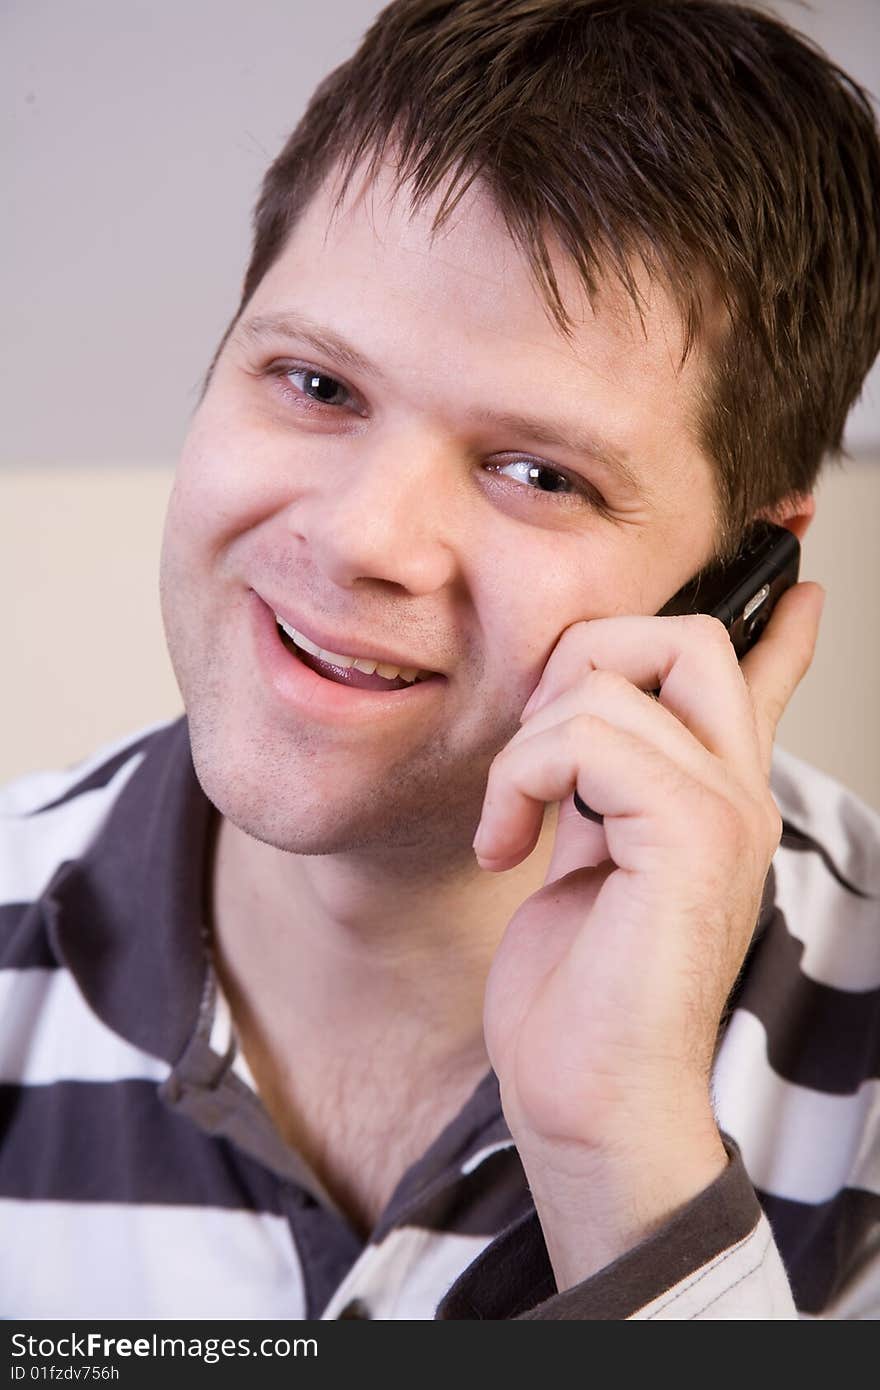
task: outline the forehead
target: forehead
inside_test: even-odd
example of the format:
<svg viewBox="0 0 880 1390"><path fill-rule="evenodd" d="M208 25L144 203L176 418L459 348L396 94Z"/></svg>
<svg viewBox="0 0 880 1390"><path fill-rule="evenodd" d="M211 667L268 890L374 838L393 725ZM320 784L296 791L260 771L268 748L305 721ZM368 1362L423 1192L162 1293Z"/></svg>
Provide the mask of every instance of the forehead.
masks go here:
<svg viewBox="0 0 880 1390"><path fill-rule="evenodd" d="M438 228L433 225L443 197L443 187L414 208L410 184L397 188L393 166L385 162L373 176L355 173L338 205L338 171L320 187L301 213L284 249L259 286L252 302L271 296L289 272L299 273L308 259L313 274L329 273L342 279L369 274L400 296L402 302L389 304L389 312L411 305L441 304L474 326L528 332L575 356L600 315L605 331L614 334L631 350L646 342L659 356L679 358L683 341L679 309L659 281L652 281L640 260L634 259L629 267L643 305L648 337L630 296L612 273L602 279L598 302L591 304L577 269L550 232L545 243L565 308L575 330L568 341L552 317L547 298L524 251L509 232L504 217L483 180L475 179L446 221Z"/></svg>
<svg viewBox="0 0 880 1390"><path fill-rule="evenodd" d="M528 257L511 235L487 186L475 179L444 225L434 227L442 190L414 209L408 185L397 188L391 167L383 166L374 177L355 177L337 206L338 184L331 179L321 187L303 211L282 252L255 291L243 317L297 314L332 331L405 384L418 384L425 392L457 370L459 390L490 396L502 408L511 402L494 398L552 394L560 410L583 409L598 428L627 448L665 439L680 454L685 437L695 442L694 418L702 365L699 347L681 368L684 323L672 296L635 261L631 270L641 298L642 316L617 278L606 276L592 305L572 259L548 236L548 250L572 332L564 334L553 317Z"/></svg>

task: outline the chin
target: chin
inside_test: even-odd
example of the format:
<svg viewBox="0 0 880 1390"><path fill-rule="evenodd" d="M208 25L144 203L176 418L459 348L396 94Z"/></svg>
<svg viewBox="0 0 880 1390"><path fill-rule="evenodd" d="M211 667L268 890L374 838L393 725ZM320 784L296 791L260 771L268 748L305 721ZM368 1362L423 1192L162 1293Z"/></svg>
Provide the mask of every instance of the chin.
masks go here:
<svg viewBox="0 0 880 1390"><path fill-rule="evenodd" d="M412 793L402 798L399 781L394 797L366 776L359 788L348 767L345 786L327 787L332 779L317 772L314 758L298 741L295 747L275 748L270 734L261 735L259 729L236 727L230 719L215 721L202 715L188 715L194 770L205 795L222 816L251 838L285 852L307 856L349 853L366 850L405 850L419 845L429 849L434 832L416 812Z"/></svg>

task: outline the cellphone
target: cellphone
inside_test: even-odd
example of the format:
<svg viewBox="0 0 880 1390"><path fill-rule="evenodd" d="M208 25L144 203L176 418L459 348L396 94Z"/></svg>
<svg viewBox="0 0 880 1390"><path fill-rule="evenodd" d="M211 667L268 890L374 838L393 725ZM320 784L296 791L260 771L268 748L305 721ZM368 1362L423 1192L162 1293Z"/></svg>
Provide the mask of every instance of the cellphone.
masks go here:
<svg viewBox="0 0 880 1390"><path fill-rule="evenodd" d="M800 542L790 530L765 521L758 521L751 526L736 557L726 565L710 564L681 588L659 611L657 616L670 616L694 613L705 613L718 618L726 626L739 661L760 637L781 594L798 581L801 551ZM603 816L592 810L574 791L574 803L581 816L601 824Z"/></svg>

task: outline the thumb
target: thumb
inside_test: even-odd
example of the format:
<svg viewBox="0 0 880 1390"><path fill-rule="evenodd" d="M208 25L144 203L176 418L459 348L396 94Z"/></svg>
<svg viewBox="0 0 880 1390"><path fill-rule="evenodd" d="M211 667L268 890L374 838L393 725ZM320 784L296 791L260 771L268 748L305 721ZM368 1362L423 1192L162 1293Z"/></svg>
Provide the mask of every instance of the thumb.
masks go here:
<svg viewBox="0 0 880 1390"><path fill-rule="evenodd" d="M825 599L825 589L811 580L793 585L780 597L764 631L754 646L741 661L741 668L752 697L764 771L769 776L774 741L779 721L794 692L812 663Z"/></svg>

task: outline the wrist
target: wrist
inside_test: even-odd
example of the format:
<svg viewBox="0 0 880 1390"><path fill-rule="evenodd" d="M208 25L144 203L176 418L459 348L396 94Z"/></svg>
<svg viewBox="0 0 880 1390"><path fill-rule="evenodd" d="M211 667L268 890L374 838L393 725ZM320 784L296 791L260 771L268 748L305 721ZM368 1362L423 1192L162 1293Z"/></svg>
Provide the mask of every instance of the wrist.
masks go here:
<svg viewBox="0 0 880 1390"><path fill-rule="evenodd" d="M648 1238L722 1175L728 1164L728 1156L713 1117L710 1124L664 1136L644 1130L630 1142L601 1147L573 1142L517 1142L560 1293L592 1276Z"/></svg>

